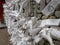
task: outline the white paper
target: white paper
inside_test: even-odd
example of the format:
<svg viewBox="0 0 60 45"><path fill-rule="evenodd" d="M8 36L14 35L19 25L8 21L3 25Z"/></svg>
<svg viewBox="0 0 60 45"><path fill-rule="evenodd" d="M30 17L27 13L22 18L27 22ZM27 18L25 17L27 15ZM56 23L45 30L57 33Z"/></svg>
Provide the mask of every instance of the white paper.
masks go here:
<svg viewBox="0 0 60 45"><path fill-rule="evenodd" d="M58 0L52 0L42 11L43 14L47 16L52 14L56 8L60 3L60 1Z"/></svg>
<svg viewBox="0 0 60 45"><path fill-rule="evenodd" d="M38 3L40 3L41 0L34 0Z"/></svg>
<svg viewBox="0 0 60 45"><path fill-rule="evenodd" d="M51 26L59 26L60 24L60 19L44 19L46 20L42 20L40 26L40 27Z"/></svg>

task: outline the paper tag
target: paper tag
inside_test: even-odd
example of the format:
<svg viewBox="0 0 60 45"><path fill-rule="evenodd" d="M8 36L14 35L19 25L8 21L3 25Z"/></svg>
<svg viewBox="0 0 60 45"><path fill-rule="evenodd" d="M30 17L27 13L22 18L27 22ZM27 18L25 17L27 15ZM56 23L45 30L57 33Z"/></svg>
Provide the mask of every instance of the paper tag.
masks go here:
<svg viewBox="0 0 60 45"><path fill-rule="evenodd" d="M57 6L59 5L60 1L58 0L52 0L42 11L43 14L47 16L53 13Z"/></svg>
<svg viewBox="0 0 60 45"><path fill-rule="evenodd" d="M45 19L47 20L42 20L41 25L40 23L40 27L51 26L56 26L60 25L60 19Z"/></svg>

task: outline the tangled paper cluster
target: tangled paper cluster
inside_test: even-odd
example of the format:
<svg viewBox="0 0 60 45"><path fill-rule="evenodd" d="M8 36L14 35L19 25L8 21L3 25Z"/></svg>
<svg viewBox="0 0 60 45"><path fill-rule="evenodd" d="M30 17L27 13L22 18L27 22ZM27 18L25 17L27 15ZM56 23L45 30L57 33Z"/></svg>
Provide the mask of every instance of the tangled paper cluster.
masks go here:
<svg viewBox="0 0 60 45"><path fill-rule="evenodd" d="M52 38L59 40L60 40L60 28L57 27L60 25L60 19L48 19L42 20L38 20L38 18L34 16L32 17L26 16L26 11L24 14L23 12L24 8L27 8L30 1L31 0L9 0L11 1L6 0L6 5L5 3L3 7L4 9L4 17L8 31L11 36L10 42L11 41L13 45L35 45L41 40L44 38L45 39L51 44L49 45L54 45ZM59 3L60 0L52 0L41 12L45 15L49 15L54 12L54 11L56 7L60 2ZM35 0L36 2L37 3L41 3L39 2L43 0L37 0L39 1ZM53 2L57 1L56 2L56 3Z"/></svg>

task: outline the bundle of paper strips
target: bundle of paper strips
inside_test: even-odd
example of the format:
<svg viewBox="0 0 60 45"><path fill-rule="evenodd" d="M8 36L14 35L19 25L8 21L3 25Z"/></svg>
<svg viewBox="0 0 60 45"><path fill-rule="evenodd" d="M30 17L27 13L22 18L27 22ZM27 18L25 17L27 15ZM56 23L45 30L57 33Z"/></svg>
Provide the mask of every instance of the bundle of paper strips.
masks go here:
<svg viewBox="0 0 60 45"><path fill-rule="evenodd" d="M57 19L52 15L51 17L50 14L53 13L56 8L56 7L60 2L60 0L49 0L47 1L48 5L46 7L45 2L45 0L6 0L6 4L3 5L4 11L4 17L8 31L9 35L11 35L11 39L10 40L13 45L35 45L44 38L45 39L51 44L49 45L54 45L52 38L55 39L60 40L60 28L59 27L60 23L60 19L58 17ZM39 12L38 13L37 9L38 11L41 6L41 8ZM30 9L33 8L34 8L34 10ZM33 4L36 3L36 5ZM40 6L40 7L37 6L41 5ZM42 11L43 14L41 14ZM43 2L45 3L40 3ZM47 19L50 18L52 19ZM32 15L34 16L31 16Z"/></svg>

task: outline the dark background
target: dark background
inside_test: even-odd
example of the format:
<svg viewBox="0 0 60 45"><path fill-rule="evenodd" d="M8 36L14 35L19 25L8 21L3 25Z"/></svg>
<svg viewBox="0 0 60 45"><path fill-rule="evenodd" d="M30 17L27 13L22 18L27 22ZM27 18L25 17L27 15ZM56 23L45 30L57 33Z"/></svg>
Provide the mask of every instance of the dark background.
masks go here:
<svg viewBox="0 0 60 45"><path fill-rule="evenodd" d="M0 0L0 21L3 21L3 5L5 2L5 0Z"/></svg>

